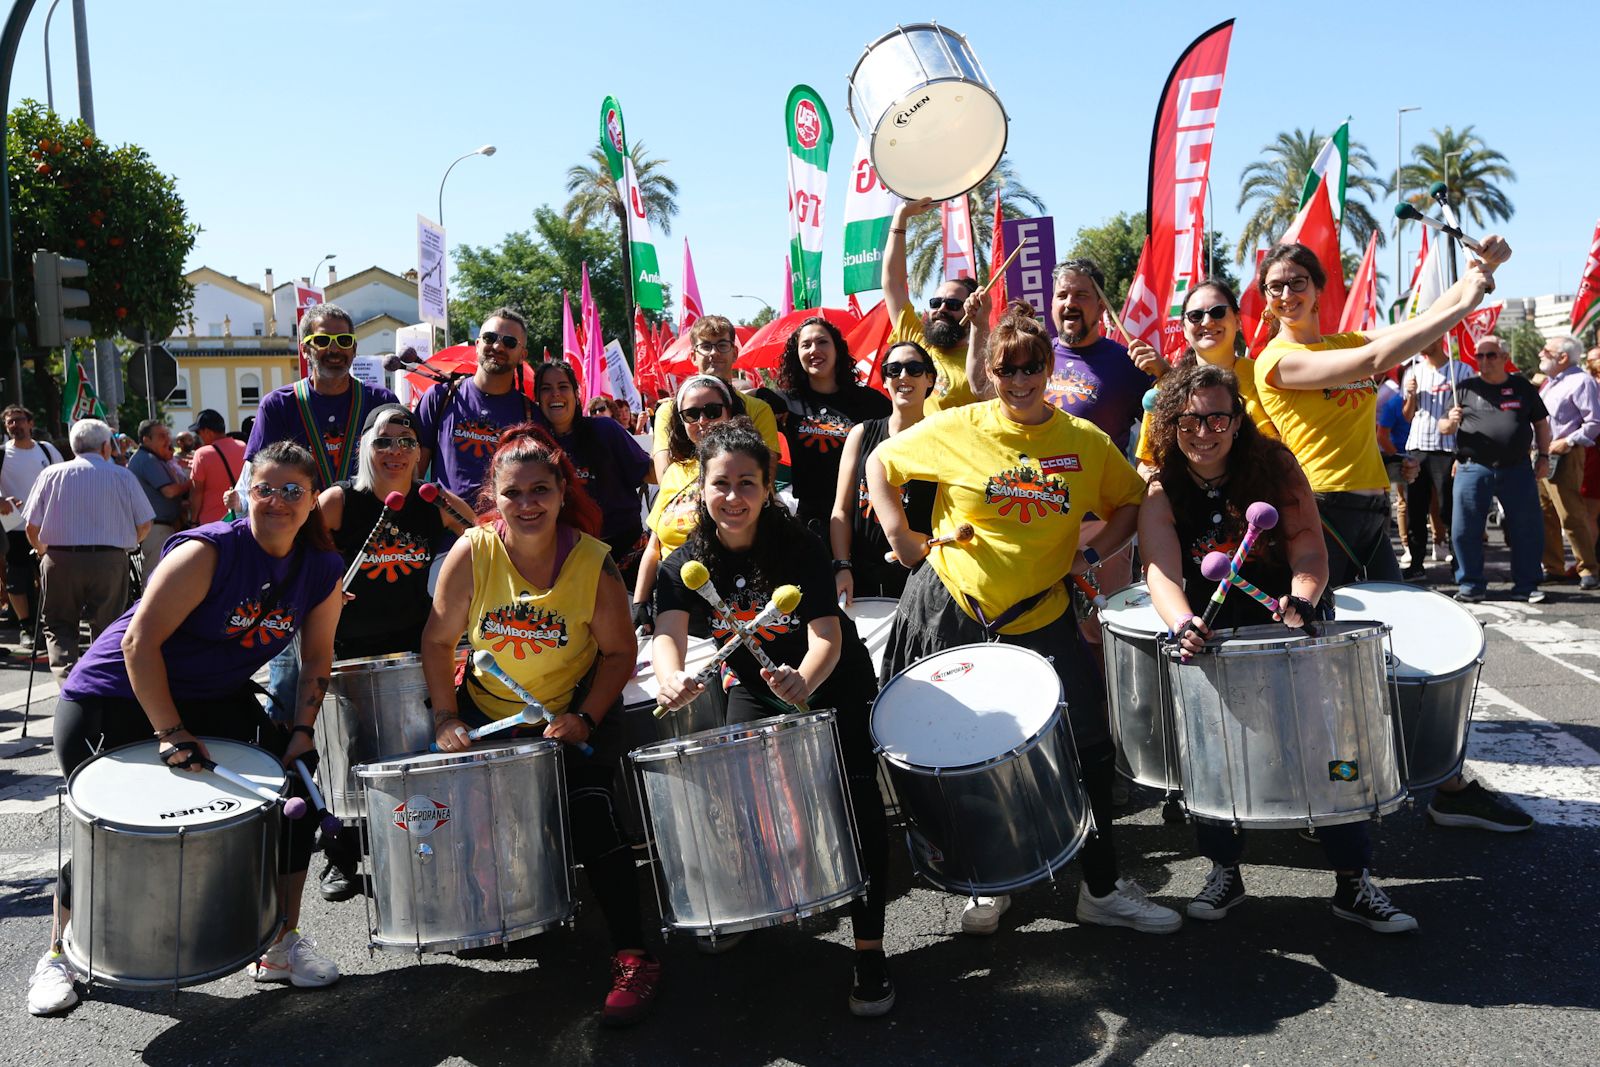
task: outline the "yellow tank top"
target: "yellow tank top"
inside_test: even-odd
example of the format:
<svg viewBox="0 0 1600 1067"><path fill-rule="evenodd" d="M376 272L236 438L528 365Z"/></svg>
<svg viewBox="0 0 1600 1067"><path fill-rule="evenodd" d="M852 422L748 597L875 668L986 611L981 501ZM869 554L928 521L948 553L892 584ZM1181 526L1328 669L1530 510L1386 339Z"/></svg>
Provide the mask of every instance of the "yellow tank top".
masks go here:
<svg viewBox="0 0 1600 1067"><path fill-rule="evenodd" d="M648 527L657 535L662 561L684 544L697 525L700 508L699 468L697 459L671 464L660 480L660 489L647 520Z"/></svg>
<svg viewBox="0 0 1600 1067"><path fill-rule="evenodd" d="M540 589L516 570L496 530L477 526L464 535L471 545L474 587L469 612L469 641L474 651L485 649L493 653L500 667L554 714L567 711L575 688L595 662L598 650L590 629L597 589L608 550L604 543L583 533L561 566L552 589ZM500 682L471 668L468 678L473 700L493 720L516 713L524 704Z"/></svg>

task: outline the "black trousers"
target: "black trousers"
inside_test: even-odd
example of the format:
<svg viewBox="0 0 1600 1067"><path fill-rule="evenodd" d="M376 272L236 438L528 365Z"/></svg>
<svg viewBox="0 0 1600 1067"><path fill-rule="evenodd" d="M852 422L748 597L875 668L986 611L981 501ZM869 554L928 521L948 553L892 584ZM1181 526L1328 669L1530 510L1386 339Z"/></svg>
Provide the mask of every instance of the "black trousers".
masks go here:
<svg viewBox="0 0 1600 1067"><path fill-rule="evenodd" d="M1427 451L1412 453L1420 462L1420 469L1417 477L1407 489L1407 518L1406 543L1412 559L1412 567L1419 568L1423 565L1424 555L1430 544L1428 530L1431 501L1437 499L1440 513L1442 532L1448 542L1452 518L1454 454L1449 452Z"/></svg>

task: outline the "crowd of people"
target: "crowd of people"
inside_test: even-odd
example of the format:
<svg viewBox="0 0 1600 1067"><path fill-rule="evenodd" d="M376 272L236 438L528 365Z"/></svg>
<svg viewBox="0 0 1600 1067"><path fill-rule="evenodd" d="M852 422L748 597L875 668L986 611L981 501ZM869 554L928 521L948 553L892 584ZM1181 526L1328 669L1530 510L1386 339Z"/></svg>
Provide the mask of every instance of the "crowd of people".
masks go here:
<svg viewBox="0 0 1600 1067"><path fill-rule="evenodd" d="M1220 628L1269 621L1295 627L1329 616L1332 588L1354 581L1402 581L1449 557L1460 600L1484 598L1483 541L1492 512L1511 546L1513 595L1536 602L1550 580L1600 588L1595 539L1600 500L1600 354L1565 336L1547 344L1536 381L1515 373L1498 338L1479 344L1476 373L1446 356L1440 339L1483 299L1510 248L1491 237L1454 287L1421 317L1377 330L1324 335L1317 324L1323 270L1303 245L1278 246L1260 264L1260 289L1275 335L1255 359L1243 353L1237 293L1218 279L1190 288L1182 307L1186 353L1172 366L1148 344L1109 339L1103 274L1087 259L1058 265L1046 324L1025 304L1008 307L991 333L988 298L970 278L942 282L919 313L906 286L905 228L930 202L904 204L893 219L882 278L893 330L879 359L883 392L863 385L840 329L819 315L791 332L774 380L756 386L735 376L738 336L727 317L704 315L688 331L696 371L642 413L583 398L566 363L529 364L528 322L512 307L492 311L476 337L477 368L432 386L412 409L350 375L356 342L350 314L330 303L307 309L299 330L309 377L269 393L242 441L208 410L183 435L147 421L124 468L111 427L90 418L70 428L71 460L33 438L30 413L8 407L0 515L14 512L5 586L18 624L38 615L61 686L54 749L66 775L100 748L156 737L163 761L191 770L207 736L255 740L287 761L311 754L334 661L419 652L439 749L470 749L469 730L518 711L523 698L458 648L505 648L509 619L538 617L563 634L501 664L554 718L525 732L596 749L596 759L565 762L571 839L611 939L613 981L601 1013L606 1024L630 1024L648 1013L663 975L639 910L638 876L611 798L622 694L647 635L664 707L679 708L705 691L683 668L690 637L730 633L683 577L699 561L746 619L786 584L802 589L801 608L767 628L769 664L739 649L722 677L729 723L814 705L834 708L868 891L850 907L856 949L848 1007L863 1017L888 1013L896 998L884 945L889 843L868 722L878 688L915 661L957 645L995 641L1043 653L1058 674L1095 832L1082 848L1078 921L1166 935L1184 921L1124 874L1098 631L1070 579L1092 571L1108 593L1134 581L1134 538L1154 605L1176 640L1196 651ZM313 842L303 826L285 836L281 888L288 924L249 974L309 989L336 981L339 967L298 930ZM1359 821L1318 830L1334 878L1333 914L1383 934L1418 927L1370 877L1373 836ZM1280 596L1274 610L1238 597L1206 625L1204 553L1242 539L1249 504L1266 500L1284 519L1243 563L1245 577ZM1217 921L1247 898L1239 869L1245 839L1220 823L1196 822L1197 849L1213 866L1182 912ZM1440 786L1427 810L1439 824L1519 831L1532 821L1508 802L1460 776ZM37 1015L71 1008L76 974L61 950L70 895L63 891L28 1000ZM899 598L881 670L874 665L844 606L861 595ZM960 919L967 934L995 934L1010 897L974 896ZM359 893L357 871L330 856L319 889L331 901ZM1400 488L1405 557L1392 548L1391 494ZM969 542L930 552L932 534L972 527Z"/></svg>

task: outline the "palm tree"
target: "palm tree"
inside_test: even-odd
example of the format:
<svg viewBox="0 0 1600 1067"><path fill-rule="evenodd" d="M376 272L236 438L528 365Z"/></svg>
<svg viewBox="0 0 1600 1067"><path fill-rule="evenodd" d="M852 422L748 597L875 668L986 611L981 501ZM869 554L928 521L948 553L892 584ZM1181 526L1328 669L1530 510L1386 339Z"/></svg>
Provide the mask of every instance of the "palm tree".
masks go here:
<svg viewBox="0 0 1600 1067"><path fill-rule="evenodd" d="M1434 142L1417 144L1412 151L1413 162L1402 167L1401 174L1405 189L1413 190L1406 200L1426 212L1434 203L1429 191L1435 183L1443 181L1447 188L1447 199L1460 215L1468 216L1476 226L1483 227L1488 222L1504 222L1511 218L1515 208L1497 183L1515 181L1516 176L1501 153L1488 148L1470 125L1458 132L1448 125L1443 130L1433 129Z"/></svg>
<svg viewBox="0 0 1600 1067"><path fill-rule="evenodd" d="M625 207L602 148L597 145L588 152L588 165L574 165L568 169L565 186L570 198L564 208L564 216L579 232L591 226L609 226L614 219L617 226L624 277L632 279L630 250L625 221ZM671 221L678 213L676 201L677 185L663 170L669 160L647 158L642 140L631 145L630 152L645 213L653 231L666 235L670 234Z"/></svg>
<svg viewBox="0 0 1600 1067"><path fill-rule="evenodd" d="M1254 211L1246 221L1236 248L1236 262L1242 264L1258 244L1276 242L1298 213L1304 183L1323 141L1314 129L1306 133L1297 128L1291 132L1281 132L1274 141L1261 149L1262 157L1242 170L1238 211L1253 203ZM1367 203L1386 193L1387 184L1375 175L1375 162L1360 141L1349 141L1349 160L1342 228L1357 249L1364 247L1373 232L1378 230L1380 246L1385 238Z"/></svg>
<svg viewBox="0 0 1600 1067"><path fill-rule="evenodd" d="M978 260L979 282L986 282L991 265L987 261L993 238L993 206L996 193L1000 192L1002 216L1006 219L1033 217L1044 213L1046 208L1043 200L1017 180L1009 160L1003 156L993 171L968 193L975 256ZM910 220L907 237L908 279L913 290L921 293L938 274L942 259L942 213L931 211Z"/></svg>

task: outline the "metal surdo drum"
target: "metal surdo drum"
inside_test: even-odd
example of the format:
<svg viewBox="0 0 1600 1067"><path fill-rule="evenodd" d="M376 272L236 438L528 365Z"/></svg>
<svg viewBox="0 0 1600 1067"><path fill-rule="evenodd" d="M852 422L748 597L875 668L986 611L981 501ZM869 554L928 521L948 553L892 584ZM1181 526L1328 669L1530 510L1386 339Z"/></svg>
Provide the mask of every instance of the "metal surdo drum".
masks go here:
<svg viewBox="0 0 1600 1067"><path fill-rule="evenodd" d="M1456 775L1464 764L1475 694L1486 648L1483 627L1471 613L1447 596L1399 583L1358 583L1334 590L1335 612L1352 617L1379 620L1392 627L1389 669L1406 784L1412 790L1433 786Z"/></svg>
<svg viewBox="0 0 1600 1067"><path fill-rule="evenodd" d="M907 200L928 197L941 202L975 188L998 165L1007 141L1007 115L978 59L963 35L932 22L900 26L869 44L848 79L847 108L860 135L868 141L868 152L879 177L890 190Z"/></svg>
<svg viewBox="0 0 1600 1067"><path fill-rule="evenodd" d="M885 686L872 708L872 734L909 821L908 842L913 864L924 877L941 888L970 895L1009 893L1052 876L1077 853L1093 824L1079 774L1069 725L1062 712L1060 680L1048 660L1029 650L997 643L951 648L914 663Z"/></svg>
<svg viewBox="0 0 1600 1067"><path fill-rule="evenodd" d="M573 917L565 790L559 742L540 739L521 743L481 746L465 752L425 754L356 767L364 789L374 891L370 945L379 949L440 952L499 944L540 933Z"/></svg>
<svg viewBox="0 0 1600 1067"><path fill-rule="evenodd" d="M625 685L622 697L624 711L630 721L642 716L638 725L649 735L635 740L635 731L629 730L629 741L636 747L640 744L669 737L679 737L723 726L726 720L726 699L717 680L708 685L705 692L686 705L659 719L652 716L660 693L651 658L652 638L645 638L638 649L635 673ZM684 670L691 675L696 674L710 662L718 647L712 639L689 637L687 642Z"/></svg>
<svg viewBox="0 0 1600 1067"><path fill-rule="evenodd" d="M631 752L653 834L653 854L659 861L656 889L665 928L719 935L790 922L845 904L866 892L832 709L755 720L649 745Z"/></svg>
<svg viewBox="0 0 1600 1067"><path fill-rule="evenodd" d="M1176 645L1163 651L1175 709L1186 805L1191 815L1253 827L1288 828L1356 822L1395 810L1405 795L1396 750L1384 664L1387 626L1373 622L1322 623L1316 639L1278 625L1248 626L1225 632L1185 664Z"/></svg>
<svg viewBox="0 0 1600 1067"><path fill-rule="evenodd" d="M411 652L377 657L345 660L334 664L315 736L328 811L344 820L354 820L362 815L360 788L352 769L356 765L427 749L436 737L431 715L426 706L427 690L419 656Z"/></svg>
<svg viewBox="0 0 1600 1067"><path fill-rule="evenodd" d="M65 953L78 972L111 986L140 989L188 986L222 977L256 960L273 941L282 922L277 891L281 818L278 806L212 773L177 771L162 763L154 740L110 750L76 768L67 785L65 806L72 822L71 921L64 940ZM286 779L280 763L269 753L242 742L202 737L211 759L262 786L282 793Z"/></svg>
<svg viewBox="0 0 1600 1067"><path fill-rule="evenodd" d="M844 611L854 621L859 635L866 646L872 661L875 677L880 674L889 637L899 601L888 597L856 597Z"/></svg>
<svg viewBox="0 0 1600 1067"><path fill-rule="evenodd" d="M1152 604L1146 585L1141 582L1110 595L1100 616L1111 732L1117 749L1117 770L1134 782L1172 792L1181 791L1182 785L1170 690L1159 660L1159 648L1168 631Z"/></svg>

